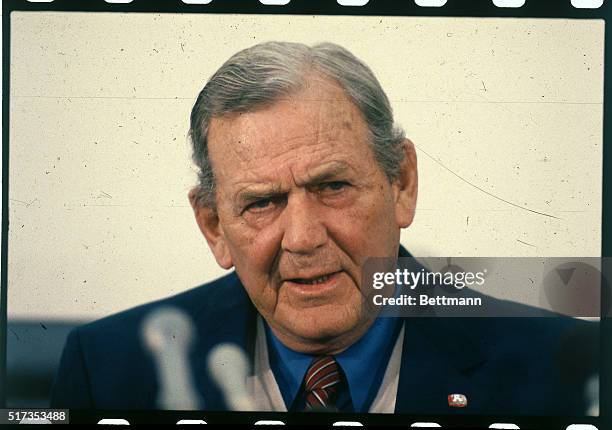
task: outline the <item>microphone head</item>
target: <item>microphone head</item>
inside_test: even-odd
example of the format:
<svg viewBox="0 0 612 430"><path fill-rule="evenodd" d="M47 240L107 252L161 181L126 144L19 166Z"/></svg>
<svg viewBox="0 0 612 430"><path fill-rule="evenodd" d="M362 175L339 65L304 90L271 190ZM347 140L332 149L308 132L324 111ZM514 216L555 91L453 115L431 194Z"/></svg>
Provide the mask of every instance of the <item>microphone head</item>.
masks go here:
<svg viewBox="0 0 612 430"><path fill-rule="evenodd" d="M165 348L170 344L186 349L191 345L194 336L192 323L184 312L174 307L168 306L162 306L152 311L143 322L142 327L144 341L150 350L159 352Z"/></svg>
<svg viewBox="0 0 612 430"><path fill-rule="evenodd" d="M213 379L220 388L230 409L247 411L255 409L248 393L246 381L250 368L247 357L243 350L234 344L224 343L213 348L209 354L208 359L208 367Z"/></svg>
<svg viewBox="0 0 612 430"><path fill-rule="evenodd" d="M211 351L208 358L209 368L215 370L214 374L220 376L223 374L230 372L246 376L249 369L248 361L244 352L236 345L229 343L224 343L214 347Z"/></svg>
<svg viewBox="0 0 612 430"><path fill-rule="evenodd" d="M159 409L168 410L197 410L201 402L194 383L189 361L189 350L196 337L195 329L188 315L178 308L167 306L159 306L150 312L142 322L141 331L143 342L150 352L155 365L158 387L157 402Z"/></svg>

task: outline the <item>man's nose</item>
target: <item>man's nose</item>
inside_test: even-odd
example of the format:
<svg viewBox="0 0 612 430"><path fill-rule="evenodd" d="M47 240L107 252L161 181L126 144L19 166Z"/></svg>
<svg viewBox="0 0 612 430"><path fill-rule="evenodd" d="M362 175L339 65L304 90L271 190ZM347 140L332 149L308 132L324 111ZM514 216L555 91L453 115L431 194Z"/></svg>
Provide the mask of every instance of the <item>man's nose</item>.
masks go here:
<svg viewBox="0 0 612 430"><path fill-rule="evenodd" d="M283 215L284 219L284 233L282 241L282 248L286 251L299 254L307 254L312 252L326 243L327 239L327 230L321 218L322 215L314 198L306 192L298 195L290 195Z"/></svg>

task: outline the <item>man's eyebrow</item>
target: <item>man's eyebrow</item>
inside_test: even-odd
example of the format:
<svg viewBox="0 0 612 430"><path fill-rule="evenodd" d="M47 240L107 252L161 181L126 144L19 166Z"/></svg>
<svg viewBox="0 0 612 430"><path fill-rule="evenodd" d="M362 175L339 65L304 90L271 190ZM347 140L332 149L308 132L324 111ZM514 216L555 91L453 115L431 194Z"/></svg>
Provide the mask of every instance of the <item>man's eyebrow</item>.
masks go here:
<svg viewBox="0 0 612 430"><path fill-rule="evenodd" d="M307 182L303 184L297 184L300 185L310 185L317 184L336 177L342 174L353 170L351 166L344 162L339 161L335 161L324 165L309 172Z"/></svg>
<svg viewBox="0 0 612 430"><path fill-rule="evenodd" d="M263 198L267 198L281 195L285 193L278 184L267 185L257 184L252 184L244 187L237 191L235 195L235 200L239 203L249 202L257 200Z"/></svg>

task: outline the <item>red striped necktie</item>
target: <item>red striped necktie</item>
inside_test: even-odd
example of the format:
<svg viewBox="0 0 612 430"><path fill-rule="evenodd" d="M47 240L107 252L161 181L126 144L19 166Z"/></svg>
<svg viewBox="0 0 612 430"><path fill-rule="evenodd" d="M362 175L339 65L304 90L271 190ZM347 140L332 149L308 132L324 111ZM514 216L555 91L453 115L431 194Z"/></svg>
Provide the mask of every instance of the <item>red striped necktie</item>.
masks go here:
<svg viewBox="0 0 612 430"><path fill-rule="evenodd" d="M334 408L338 392L338 385L341 381L341 373L339 365L332 356L322 356L314 359L309 368L304 379L304 389L306 393L306 402L305 411L314 410L322 410Z"/></svg>

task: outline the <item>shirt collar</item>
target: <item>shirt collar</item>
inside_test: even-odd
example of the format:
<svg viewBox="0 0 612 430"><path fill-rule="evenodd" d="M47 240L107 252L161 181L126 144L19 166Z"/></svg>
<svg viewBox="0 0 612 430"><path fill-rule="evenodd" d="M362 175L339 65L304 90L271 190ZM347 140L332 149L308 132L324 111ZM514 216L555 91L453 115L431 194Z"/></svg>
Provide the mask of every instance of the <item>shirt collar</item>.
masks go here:
<svg viewBox="0 0 612 430"><path fill-rule="evenodd" d="M378 391L393 345L398 333L400 319L389 317L378 317L359 340L341 353L334 356L346 376L353 406L356 412L367 412L367 409ZM271 366L286 405L290 408L297 395L304 377L314 356L293 351L282 344L272 332L266 322L265 327Z"/></svg>

